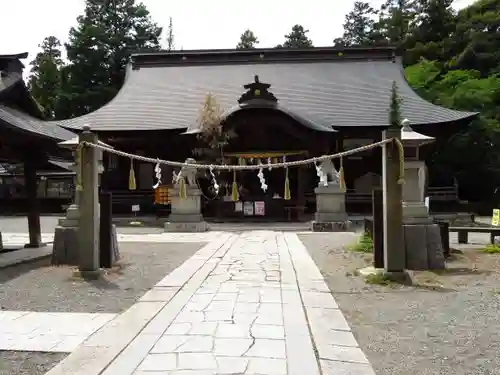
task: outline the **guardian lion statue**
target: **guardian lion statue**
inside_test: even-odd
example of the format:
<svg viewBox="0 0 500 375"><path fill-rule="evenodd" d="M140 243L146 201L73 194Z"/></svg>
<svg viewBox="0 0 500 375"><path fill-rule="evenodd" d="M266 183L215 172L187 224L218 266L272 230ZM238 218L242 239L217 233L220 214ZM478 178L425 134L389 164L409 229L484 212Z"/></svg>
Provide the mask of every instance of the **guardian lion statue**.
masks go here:
<svg viewBox="0 0 500 375"><path fill-rule="evenodd" d="M340 174L336 169L331 159L327 159L320 163L321 164L317 167L320 180L318 185L328 186L329 185L340 185Z"/></svg>
<svg viewBox="0 0 500 375"><path fill-rule="evenodd" d="M196 175L197 177L197 169L192 167L187 166L183 166L178 174L174 171L173 174L173 180L174 186L178 187L180 183L180 178L184 178L188 185L193 187L197 186ZM192 158L185 159L185 163L192 164L197 164L196 160Z"/></svg>

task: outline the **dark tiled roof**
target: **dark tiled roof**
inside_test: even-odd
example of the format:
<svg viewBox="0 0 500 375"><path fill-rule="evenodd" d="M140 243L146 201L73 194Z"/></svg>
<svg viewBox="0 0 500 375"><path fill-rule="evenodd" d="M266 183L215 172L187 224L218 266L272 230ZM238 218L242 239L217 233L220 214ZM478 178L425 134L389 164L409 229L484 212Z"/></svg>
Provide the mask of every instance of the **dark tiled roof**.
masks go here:
<svg viewBox="0 0 500 375"><path fill-rule="evenodd" d="M41 120L27 114L16 109L0 104L0 119L14 127L24 131L61 141L67 140L75 137L74 133L66 129L61 127L55 123Z"/></svg>
<svg viewBox="0 0 500 375"><path fill-rule="evenodd" d="M228 51L181 51L169 54L161 53L134 56L135 67L129 70L125 84L116 97L108 104L93 113L78 118L57 122L62 126L79 129L86 123L96 130L106 131L119 130L146 130L192 128L196 126L198 115L207 93L214 93L223 109L233 109L244 90L243 85L253 82L254 75L258 75L261 81L272 85L269 90L277 97L281 106L307 122L323 128L336 127L369 126L378 127L387 126L392 81L396 81L402 101L402 115L414 125L450 122L474 116L475 113L461 112L433 105L418 96L409 86L404 76L401 61L393 58L392 50L385 49L371 55L365 50L346 51L341 54L332 48L321 48L304 51L278 50Z"/></svg>

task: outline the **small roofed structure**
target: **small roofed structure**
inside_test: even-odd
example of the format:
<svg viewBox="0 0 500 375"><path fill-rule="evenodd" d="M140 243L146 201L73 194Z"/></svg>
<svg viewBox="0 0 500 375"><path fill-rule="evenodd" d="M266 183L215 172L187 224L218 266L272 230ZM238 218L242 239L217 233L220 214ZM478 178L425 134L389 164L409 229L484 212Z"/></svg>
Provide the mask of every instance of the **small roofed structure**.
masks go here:
<svg viewBox="0 0 500 375"><path fill-rule="evenodd" d="M2 182L0 201L9 202L16 200L17 207L23 207L28 214L28 224L30 235L29 247L37 247L42 246L39 213L41 188L45 186L45 190L49 189L46 184L40 184L40 179L44 176L38 176L37 170L46 167L50 159L62 156L61 151L57 146L57 142L69 139L75 136L73 132L62 127L57 124L45 121L41 109L29 92L23 79L23 72L24 66L20 60L28 57L27 53L10 55L0 55L0 135L3 141L0 147L0 161L12 164L23 163L23 176L14 176L15 182L15 189L19 196L13 199L11 186L7 186L10 182L4 178ZM68 194L63 200L70 200L72 195ZM71 181L71 175L68 170L68 180Z"/></svg>

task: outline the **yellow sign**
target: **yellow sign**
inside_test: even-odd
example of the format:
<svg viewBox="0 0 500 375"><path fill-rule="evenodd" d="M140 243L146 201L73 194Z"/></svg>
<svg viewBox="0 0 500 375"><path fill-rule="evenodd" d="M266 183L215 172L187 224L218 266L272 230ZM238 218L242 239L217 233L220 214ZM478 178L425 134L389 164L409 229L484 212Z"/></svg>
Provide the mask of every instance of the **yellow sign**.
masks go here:
<svg viewBox="0 0 500 375"><path fill-rule="evenodd" d="M492 226L499 226L500 222L500 209L493 209L492 220Z"/></svg>

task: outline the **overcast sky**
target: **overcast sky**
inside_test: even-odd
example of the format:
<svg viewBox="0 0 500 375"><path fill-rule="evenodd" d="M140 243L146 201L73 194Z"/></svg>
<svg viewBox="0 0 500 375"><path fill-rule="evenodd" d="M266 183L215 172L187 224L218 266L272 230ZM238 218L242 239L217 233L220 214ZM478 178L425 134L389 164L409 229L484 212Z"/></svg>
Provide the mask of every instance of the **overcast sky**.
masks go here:
<svg viewBox="0 0 500 375"><path fill-rule="evenodd" d="M176 49L235 48L240 35L247 28L255 32L260 42L259 47L272 47L283 42L284 37L294 24L300 24L310 31L309 35L315 46L327 46L332 44L332 40L342 34L342 26L345 14L351 9L354 0L261 0L242 1L238 0L142 0L150 11L154 21L167 28L169 17L173 18ZM38 46L44 37L54 35L65 43L70 27L75 25L77 16L83 12L85 0L3 0L2 5L2 14L6 15L0 22L0 54L29 52L28 63L38 51ZM455 8L461 8L474 2L474 0L455 0ZM378 7L383 0L372 0L373 7Z"/></svg>

